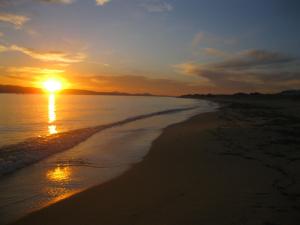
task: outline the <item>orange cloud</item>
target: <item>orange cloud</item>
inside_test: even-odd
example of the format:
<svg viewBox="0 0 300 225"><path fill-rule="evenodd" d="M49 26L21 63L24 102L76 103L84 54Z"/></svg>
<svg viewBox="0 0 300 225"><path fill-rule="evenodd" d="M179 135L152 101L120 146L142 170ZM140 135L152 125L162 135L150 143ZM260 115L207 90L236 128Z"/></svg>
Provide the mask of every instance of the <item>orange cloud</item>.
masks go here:
<svg viewBox="0 0 300 225"><path fill-rule="evenodd" d="M38 0L41 2L51 3L66 4L70 4L74 2L76 0Z"/></svg>
<svg viewBox="0 0 300 225"><path fill-rule="evenodd" d="M7 67L7 72L12 73L17 73L34 74L48 75L52 75L61 74L65 72L66 71L59 69L50 69L46 68L32 67L19 67L21 68L15 67L9 67L8 69Z"/></svg>
<svg viewBox="0 0 300 225"><path fill-rule="evenodd" d="M72 76L68 75L67 79L73 84L72 87L77 88L94 90L106 92L114 91L115 92L140 93L150 93L160 95L178 95L190 93L207 93L213 91L213 87L204 85L206 84L179 81L175 80L160 78L151 78L143 76L130 75L110 76L106 75L90 76Z"/></svg>
<svg viewBox="0 0 300 225"><path fill-rule="evenodd" d="M21 47L16 45L12 45L10 48L10 50L17 51L36 59L43 61L51 61L55 62L66 63L70 64L71 63L75 63L82 62L86 57L86 55L82 53L78 53L73 55L71 55L67 53L59 51L56 51L42 52L27 48Z"/></svg>
<svg viewBox="0 0 300 225"><path fill-rule="evenodd" d="M22 15L19 15L10 13L6 13L0 12L0 22L4 22L9 23L13 25L17 28L19 28L23 26L26 22L30 20L30 18L26 16Z"/></svg>
<svg viewBox="0 0 300 225"><path fill-rule="evenodd" d="M96 0L96 4L99 5L103 6L103 5L108 3L112 0Z"/></svg>
<svg viewBox="0 0 300 225"><path fill-rule="evenodd" d="M7 47L0 44L0 52L2 52L7 51Z"/></svg>

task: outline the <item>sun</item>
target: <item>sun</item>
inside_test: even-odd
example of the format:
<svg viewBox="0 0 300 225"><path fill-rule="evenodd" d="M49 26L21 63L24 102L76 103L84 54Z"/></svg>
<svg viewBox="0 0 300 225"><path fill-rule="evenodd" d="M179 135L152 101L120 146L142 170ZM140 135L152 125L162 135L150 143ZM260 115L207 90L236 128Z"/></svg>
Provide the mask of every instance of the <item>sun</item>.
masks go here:
<svg viewBox="0 0 300 225"><path fill-rule="evenodd" d="M57 79L53 78L49 79L43 82L43 88L47 91L51 93L53 93L61 90L62 88L62 82Z"/></svg>

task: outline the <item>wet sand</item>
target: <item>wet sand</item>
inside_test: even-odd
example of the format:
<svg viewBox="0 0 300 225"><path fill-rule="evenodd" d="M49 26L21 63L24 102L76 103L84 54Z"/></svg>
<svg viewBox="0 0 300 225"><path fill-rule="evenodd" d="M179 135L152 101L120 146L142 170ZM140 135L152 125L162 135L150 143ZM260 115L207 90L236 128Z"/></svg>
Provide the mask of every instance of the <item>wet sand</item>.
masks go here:
<svg viewBox="0 0 300 225"><path fill-rule="evenodd" d="M44 225L50 224L111 225L132 225L136 224L151 225L180 225L224 225L298 225L300 220L300 142L299 138L300 118L300 103L293 101L238 101L219 99L227 104L217 112L198 115L185 122L173 125L165 129L161 136L153 142L150 152L141 163L136 164L133 168L118 178L85 191L27 216L13 224Z"/></svg>

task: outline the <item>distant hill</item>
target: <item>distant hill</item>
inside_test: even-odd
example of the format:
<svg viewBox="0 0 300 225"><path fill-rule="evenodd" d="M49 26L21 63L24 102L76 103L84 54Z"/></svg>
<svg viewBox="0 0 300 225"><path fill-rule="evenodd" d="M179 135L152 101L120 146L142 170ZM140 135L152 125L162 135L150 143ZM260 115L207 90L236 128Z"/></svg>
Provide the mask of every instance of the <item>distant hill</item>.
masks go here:
<svg viewBox="0 0 300 225"><path fill-rule="evenodd" d="M30 87L26 87L11 85L0 85L0 93L10 93L27 94L34 94L43 93L42 89Z"/></svg>
<svg viewBox="0 0 300 225"><path fill-rule="evenodd" d="M190 94L179 96L181 98L206 98L225 97L246 98L271 98L269 99L276 98L281 98L298 99L296 100L300 99L300 90L286 90L281 92L272 94L258 93L260 92L246 93L240 92L233 94Z"/></svg>
<svg viewBox="0 0 300 225"><path fill-rule="evenodd" d="M287 90L280 92L279 95L292 96L300 96L300 90Z"/></svg>
<svg viewBox="0 0 300 225"><path fill-rule="evenodd" d="M154 95L147 93L133 93L113 92L99 92L87 90L73 89L65 89L59 92L61 94L80 95L111 95L140 96L154 96ZM5 93L24 94L41 94L45 92L43 90L39 88L27 87L12 85L0 85L0 93Z"/></svg>
<svg viewBox="0 0 300 225"><path fill-rule="evenodd" d="M152 94L146 93L132 93L114 92L99 92L87 90L73 89L65 89L60 92L62 94L83 95L117 95L134 96L153 96Z"/></svg>

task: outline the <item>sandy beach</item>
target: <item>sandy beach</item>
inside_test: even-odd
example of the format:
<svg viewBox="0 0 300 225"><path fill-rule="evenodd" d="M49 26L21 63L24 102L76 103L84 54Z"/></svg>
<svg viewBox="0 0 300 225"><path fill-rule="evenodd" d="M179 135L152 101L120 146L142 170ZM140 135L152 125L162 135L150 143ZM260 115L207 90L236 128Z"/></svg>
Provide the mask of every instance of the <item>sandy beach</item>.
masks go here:
<svg viewBox="0 0 300 225"><path fill-rule="evenodd" d="M94 187L27 216L14 223L20 225L55 225L65 224L82 225L132 225L136 224L151 225L197 225L298 225L300 220L300 165L299 141L300 106L299 102L286 100L247 100L217 99L225 105L217 112L198 115L184 122L167 127L159 138L154 141L149 153L142 162L137 164L121 176L107 183Z"/></svg>

